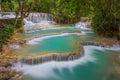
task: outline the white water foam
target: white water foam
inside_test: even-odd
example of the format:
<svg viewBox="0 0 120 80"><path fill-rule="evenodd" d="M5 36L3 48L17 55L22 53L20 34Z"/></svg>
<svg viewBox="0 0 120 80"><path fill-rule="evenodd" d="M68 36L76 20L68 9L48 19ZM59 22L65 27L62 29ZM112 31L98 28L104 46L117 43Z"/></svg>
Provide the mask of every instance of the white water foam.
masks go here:
<svg viewBox="0 0 120 80"><path fill-rule="evenodd" d="M57 22L53 21L53 17L52 14L44 13L30 13L28 17L24 19L24 23L25 23L24 27L24 31L27 32L36 30L41 29L45 29L50 28L52 27L47 25L56 24L56 23Z"/></svg>
<svg viewBox="0 0 120 80"><path fill-rule="evenodd" d="M83 35L87 35L89 33L95 33L92 31L81 31L82 36Z"/></svg>
<svg viewBox="0 0 120 80"><path fill-rule="evenodd" d="M55 30L64 29L68 28L66 29L76 28L74 27L60 27L50 26L46 28L41 29L43 28L34 30L28 31L26 31L26 33L30 33L42 30ZM76 29L81 30L79 28ZM36 24L36 26L37 26L37 25ZM32 25L32 27L33 27L33 26Z"/></svg>
<svg viewBox="0 0 120 80"><path fill-rule="evenodd" d="M61 34L53 35L40 37L36 38L34 38L30 40L27 41L27 44L39 44L36 42L41 41L45 39L56 37L59 37L66 36L74 34L77 35L81 35L81 33L63 33Z"/></svg>
<svg viewBox="0 0 120 80"><path fill-rule="evenodd" d="M26 31L26 33L30 33L38 31L39 31L43 30L41 31L46 30L52 30L63 29L61 28L56 28L52 26L49 27L51 28L42 29L38 30L40 29L36 30Z"/></svg>
<svg viewBox="0 0 120 80"><path fill-rule="evenodd" d="M116 51L120 51L120 45L118 44L114 44L116 45L112 45L114 46L109 48L110 47L107 48L103 48L106 50Z"/></svg>
<svg viewBox="0 0 120 80"><path fill-rule="evenodd" d="M76 29L77 28L80 28L82 30L92 30L92 29L87 27L87 26L88 25L83 22L79 22L75 24Z"/></svg>
<svg viewBox="0 0 120 80"><path fill-rule="evenodd" d="M18 44L12 43L14 44L10 44L9 47L12 49L19 49L20 47L20 45Z"/></svg>
<svg viewBox="0 0 120 80"><path fill-rule="evenodd" d="M86 32L85 31L81 31L82 34L85 35L86 35Z"/></svg>
<svg viewBox="0 0 120 80"><path fill-rule="evenodd" d="M34 65L30 65L22 64L22 68L19 63L14 66L16 67L12 67L18 71L22 71L24 75L28 75L36 78L45 78L49 77L48 78L50 77L59 78L56 80L61 79L61 78L56 75L54 71L56 68L61 74L63 73L63 69L66 68L72 73L73 73L74 66L75 67L81 65L83 65L89 62L91 62L95 63L97 59L94 57L93 53L94 49L100 50L104 50L100 47L90 46L84 46L85 54L84 56L77 60L71 61L67 61L57 62L53 61L44 63L42 64Z"/></svg>
<svg viewBox="0 0 120 80"><path fill-rule="evenodd" d="M0 19L4 19L15 18L14 12L13 14L12 12L10 13L2 16L0 13Z"/></svg>

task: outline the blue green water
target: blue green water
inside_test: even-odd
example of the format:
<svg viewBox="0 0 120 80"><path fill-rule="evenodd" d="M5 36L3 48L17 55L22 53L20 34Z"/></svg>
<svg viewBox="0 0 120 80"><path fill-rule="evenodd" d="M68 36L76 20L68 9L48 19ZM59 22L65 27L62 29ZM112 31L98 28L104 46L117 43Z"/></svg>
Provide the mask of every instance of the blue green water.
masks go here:
<svg viewBox="0 0 120 80"><path fill-rule="evenodd" d="M42 34L40 35L45 34L56 33L60 32L71 31L71 30L74 31L79 29L71 26L67 27L57 27L52 29L42 30L35 31L26 33L19 34L16 36L24 38L28 36L39 34Z"/></svg>
<svg viewBox="0 0 120 80"><path fill-rule="evenodd" d="M76 50L79 46L80 41L86 41L86 37L88 42L89 41L93 40L93 39L97 36L92 33L85 33L87 34L86 36L84 35L71 34L71 33L69 34L68 32L68 35L64 35L64 32L63 34L61 33L56 35L55 34L55 38L54 35L48 35L51 37L47 38L44 38L47 36L43 36L41 40L36 41L37 44L36 45L32 44L34 45L29 45L29 48L28 46L24 47L19 50L18 49L18 53L27 54L37 54L41 53L54 52L59 52L57 53L61 52L59 53L68 52L72 52ZM51 33L57 32L70 31L79 30L80 32L80 29L73 27L62 27L53 29L49 30L51 29L47 30L42 30L34 32L21 34L21 36L25 36L26 34L26 37L32 34L39 34L39 35ZM80 33L79 33L77 34L82 34Z"/></svg>
<svg viewBox="0 0 120 80"><path fill-rule="evenodd" d="M67 52L74 51L77 47L75 45L76 39L72 37L74 36L75 37L79 37L75 35L70 35L70 36L56 37L44 40L40 42L38 42L38 44L29 51L29 53L33 53L46 52Z"/></svg>
<svg viewBox="0 0 120 80"><path fill-rule="evenodd" d="M111 79L110 79L111 69L112 71L111 55L115 53L114 51L112 52L106 50L99 47L88 46L84 48L85 50L85 56L81 58L78 60L73 61L69 62L50 62L42 64L40 64L33 66L28 65L24 65L23 68L20 68L21 71L23 71L25 79L24 80L120 80L115 78ZM81 41L88 41L93 40L98 37L93 33L88 33L85 35L78 35L74 34L65 36L53 37L49 37L51 38L44 39L40 41L37 41L37 44L31 45L32 46L28 48L28 46L21 49L20 51L23 51L23 53L30 54L36 54L44 52L65 52L74 51L77 47L75 44ZM66 28L64 29L55 29L59 31L68 30L76 29L74 28ZM38 31L39 34L45 34L48 32L55 32L51 30L47 30L45 33L41 31ZM35 34L38 32L33 32L35 33L28 33L31 34Z"/></svg>
<svg viewBox="0 0 120 80"><path fill-rule="evenodd" d="M29 54L36 54L46 52L61 52L59 53L64 52L71 52L76 50L79 46L79 42L81 41L85 41L87 37L89 41L90 40L94 39L94 38L87 36L86 37L74 34L66 36L55 37L52 37L48 39L44 39L41 41L37 41L37 44L35 45L30 45L31 47L26 46L28 47L26 48L24 47L18 51L21 53L23 53L26 54L24 53Z"/></svg>
<svg viewBox="0 0 120 80"><path fill-rule="evenodd" d="M88 51L87 55L91 54L91 57L87 57L84 59L82 60L85 60L85 62L80 60L78 61L74 61L70 63L65 63L63 62L59 63L55 62L57 63L51 63L51 62L43 64L44 65L37 65L37 67L33 67L35 66L29 68L28 66L28 71L29 71L31 72L26 73L26 79L24 80L110 80L107 78L111 77L108 75L110 74L111 66L112 65L110 60L110 54L113 54L111 53L107 53L109 52L102 50L93 48L89 49L93 51L92 54ZM87 61L86 60L86 58L90 58ZM33 69L33 71L31 71L29 70L31 69ZM36 76L33 75L35 73ZM27 72L27 70L24 71ZM31 74L32 72L33 74ZM117 80L116 78L115 80ZM49 67L46 67L47 66Z"/></svg>

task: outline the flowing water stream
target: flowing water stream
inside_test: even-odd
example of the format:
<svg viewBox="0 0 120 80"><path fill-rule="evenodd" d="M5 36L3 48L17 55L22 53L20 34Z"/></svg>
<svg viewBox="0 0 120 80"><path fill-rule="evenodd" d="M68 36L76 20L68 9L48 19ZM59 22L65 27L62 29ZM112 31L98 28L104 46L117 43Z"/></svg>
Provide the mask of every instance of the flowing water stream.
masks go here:
<svg viewBox="0 0 120 80"><path fill-rule="evenodd" d="M71 61L67 61L57 62L53 61L44 63L43 64L31 65L23 64L22 68L19 63L15 65L15 69L19 70L17 71L22 71L24 75L24 80L120 80L115 78L109 78L112 76L110 76L112 72L111 70L113 67L111 60L111 55L118 53L120 52L118 51L112 51L104 49L104 48L92 46L84 46L85 53L84 56L77 60ZM91 41L98 37L93 33L89 33L88 31L84 31L84 35L83 33L72 33L66 32L68 33L63 33L52 35L43 36L38 38L34 39L28 41L28 46L23 47L16 51L20 54L39 54L51 52L56 52L60 53L71 52L78 48L77 44L82 41ZM69 27L63 27L62 25L62 28L58 27L53 29L43 30L27 33L22 34L18 35L19 37L24 38L28 37L29 36L39 35L48 34L59 32L64 32L69 30L72 31L76 30L80 30L79 28Z"/></svg>
<svg viewBox="0 0 120 80"><path fill-rule="evenodd" d="M116 76L114 69L115 65L112 60L113 55L118 54L120 53L120 49L117 49L118 51L110 49L105 49L100 47L90 46L84 46L84 52L85 50L84 56L76 60L70 61L66 61L58 62L54 61L48 62L42 64L32 65L22 64L22 67L20 63L16 64L15 64L14 68L19 71L22 71L24 75L24 79L22 80L120 80L120 77ZM60 53L64 54L68 52L72 52L79 48L79 43L85 41L92 41L98 37L87 28L82 24L81 23L77 24L78 27L76 28L72 26L62 26L56 27L52 25L50 26L46 26L46 25L51 24L55 24L55 22L54 22L51 14L41 13L31 13L28 18L27 18L24 20L25 24L24 28L26 33L18 34L17 37L20 38L27 38L32 36L41 35L41 36L36 38L32 38L32 39L27 41L27 45L22 47L15 51L19 54L22 55L31 54L29 55L36 54L40 54L52 52ZM15 17L15 13L8 12L10 13L2 13L5 15L0 14L0 17L1 19L6 18L13 18ZM81 31L81 33L78 32ZM44 24L44 27L41 26L43 26Z"/></svg>

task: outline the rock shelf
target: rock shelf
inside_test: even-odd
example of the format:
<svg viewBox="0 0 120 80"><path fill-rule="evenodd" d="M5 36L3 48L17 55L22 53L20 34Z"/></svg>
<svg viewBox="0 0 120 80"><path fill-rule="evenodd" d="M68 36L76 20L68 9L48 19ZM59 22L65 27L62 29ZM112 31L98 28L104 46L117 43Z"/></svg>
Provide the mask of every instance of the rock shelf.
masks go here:
<svg viewBox="0 0 120 80"><path fill-rule="evenodd" d="M39 64L51 61L70 61L78 59L84 55L84 50L80 50L82 51L77 53L71 54L53 54L42 56L32 58L22 57L18 60L22 63L23 63L31 65Z"/></svg>

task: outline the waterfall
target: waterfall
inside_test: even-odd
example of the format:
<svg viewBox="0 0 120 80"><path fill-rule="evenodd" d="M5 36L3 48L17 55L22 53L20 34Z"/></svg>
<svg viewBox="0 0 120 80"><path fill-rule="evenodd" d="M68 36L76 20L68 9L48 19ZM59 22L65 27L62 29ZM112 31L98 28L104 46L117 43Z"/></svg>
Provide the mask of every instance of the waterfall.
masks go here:
<svg viewBox="0 0 120 80"><path fill-rule="evenodd" d="M17 70L18 71L23 72L24 75L26 75L34 77L38 79L38 80L45 79L46 79L46 76L48 80L49 80L49 77L53 77L54 76L55 77L57 76L58 77L58 73L57 75L56 73L57 70L60 75L62 75L64 75L64 70L67 69L70 73L72 76L76 67L82 68L80 69L84 71L83 68L80 67L84 67L86 65L89 67L87 64L88 62L88 64L91 63L95 63L96 65L96 60L98 60L94 55L93 51L94 49L97 50L95 49L100 50L104 50L102 49L97 47L85 46L84 49L85 51L84 56L80 57L81 58L71 61L73 60L68 61L64 61L58 62L55 61L47 62L43 64L32 65L22 64L20 63L14 64L13 69ZM60 78L56 78L54 79L52 78L52 80L64 80L65 78L64 77L64 79L60 77ZM71 80L75 80L76 79L71 79ZM67 79L67 78L65 79L67 80L68 80L70 79ZM83 74L82 71L81 74Z"/></svg>
<svg viewBox="0 0 120 80"><path fill-rule="evenodd" d="M83 22L79 21L81 22L76 23L75 26L77 28L79 28L83 30L91 30L91 29L88 25Z"/></svg>
<svg viewBox="0 0 120 80"><path fill-rule="evenodd" d="M24 24L25 22L24 28L25 32L36 30L43 29L50 28L50 26L45 26L51 24L55 24L54 20L53 22L53 18L52 14L44 13L30 13L28 17L24 19Z"/></svg>
<svg viewBox="0 0 120 80"><path fill-rule="evenodd" d="M46 24L55 22L53 20L53 19L52 15L47 13L30 13L28 17L25 19L28 21L30 21L34 23L44 23L45 21Z"/></svg>
<svg viewBox="0 0 120 80"><path fill-rule="evenodd" d="M56 24L53 19L53 18L52 14L44 13L30 13L28 17L26 18L24 18L24 30L25 32L37 30L42 29L47 29L52 27L47 25L52 24ZM0 19L4 19L15 18L16 17L16 13L14 12L0 12ZM19 16L17 17L20 17L20 13Z"/></svg>
<svg viewBox="0 0 120 80"><path fill-rule="evenodd" d="M52 14L44 13L30 13L28 17L24 19L25 21L26 23L26 21L29 22L34 23L47 24L55 24L55 21L54 23ZM11 18L15 18L16 14L15 12L0 12L0 19L6 19Z"/></svg>
<svg viewBox="0 0 120 80"><path fill-rule="evenodd" d="M105 45L100 44L102 43L94 42L81 42L80 44L84 46L99 46L104 47Z"/></svg>
<svg viewBox="0 0 120 80"><path fill-rule="evenodd" d="M30 58L22 57L18 60L22 63L23 63L31 65L40 64L51 61L70 61L78 59L84 55L84 50L80 50L82 51L77 53L71 54L53 54L42 56L38 56L34 58Z"/></svg>
<svg viewBox="0 0 120 80"><path fill-rule="evenodd" d="M15 12L0 12L0 19L4 19L15 18Z"/></svg>

